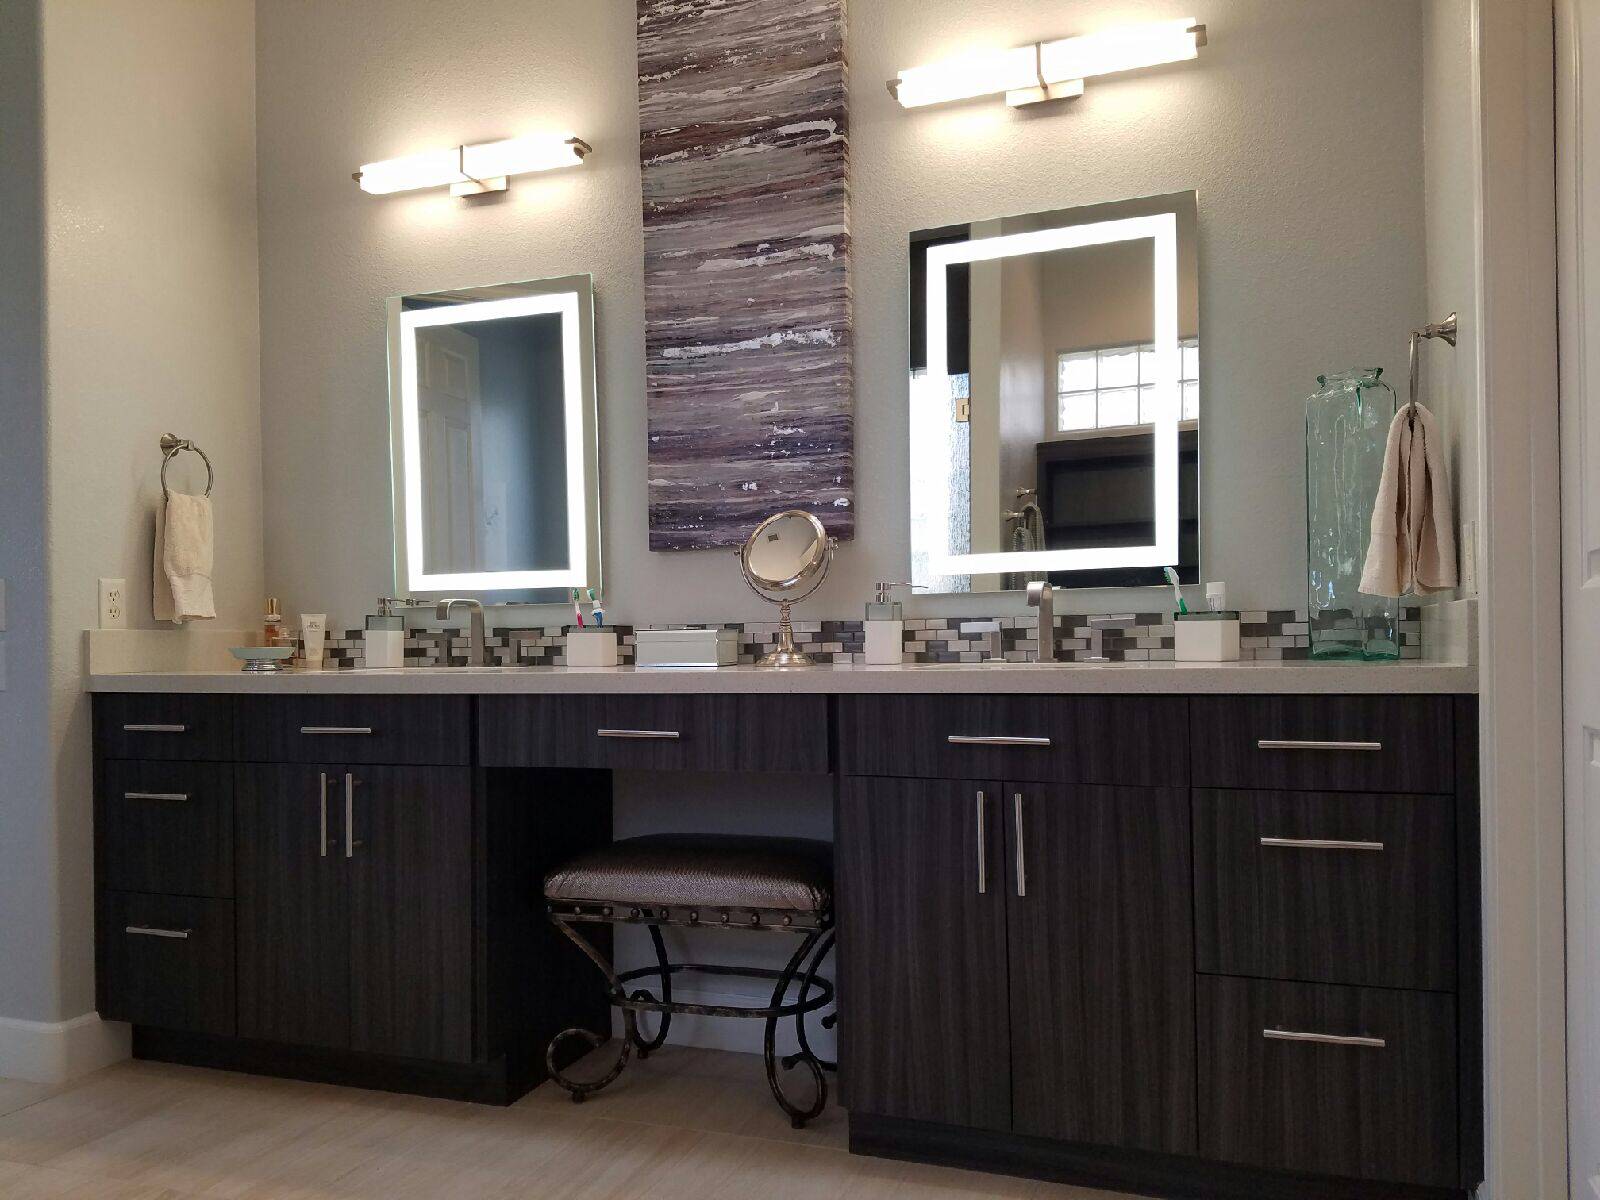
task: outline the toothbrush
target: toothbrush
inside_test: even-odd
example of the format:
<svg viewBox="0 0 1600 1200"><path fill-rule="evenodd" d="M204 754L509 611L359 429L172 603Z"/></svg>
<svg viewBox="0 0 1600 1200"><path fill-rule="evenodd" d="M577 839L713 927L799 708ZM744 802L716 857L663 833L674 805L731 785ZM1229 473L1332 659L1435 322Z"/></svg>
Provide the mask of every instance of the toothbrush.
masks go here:
<svg viewBox="0 0 1600 1200"><path fill-rule="evenodd" d="M575 588L571 588L571 595L576 622L577 627L581 629L585 627L585 623L581 609L578 590Z"/></svg>
<svg viewBox="0 0 1600 1200"><path fill-rule="evenodd" d="M592 607L593 618L597 628L603 628L604 622L603 608L592 587L587 589L588 598Z"/></svg>
<svg viewBox="0 0 1600 1200"><path fill-rule="evenodd" d="M1190 612L1182 595L1177 574L1170 565L1164 568L1165 576L1172 588L1177 605L1176 612L1180 615L1186 615Z"/></svg>

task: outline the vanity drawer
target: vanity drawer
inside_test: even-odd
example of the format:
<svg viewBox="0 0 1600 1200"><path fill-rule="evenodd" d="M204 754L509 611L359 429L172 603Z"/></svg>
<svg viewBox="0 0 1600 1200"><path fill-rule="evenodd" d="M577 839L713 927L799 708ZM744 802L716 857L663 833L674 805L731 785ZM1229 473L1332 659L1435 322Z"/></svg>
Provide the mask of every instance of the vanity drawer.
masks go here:
<svg viewBox="0 0 1600 1200"><path fill-rule="evenodd" d="M483 696L479 707L480 753L484 766L551 766L585 768L826 773L830 768L826 696L676 695Z"/></svg>
<svg viewBox="0 0 1600 1200"><path fill-rule="evenodd" d="M235 1031L235 995L234 906L231 900L148 895L124 892L106 892L101 905L101 957L97 1007L101 1017L155 1027L231 1036Z"/></svg>
<svg viewBox="0 0 1600 1200"><path fill-rule="evenodd" d="M113 760L105 762L99 811L100 835L103 840L103 886L117 890L199 896L227 897L233 894L233 767L224 764Z"/></svg>
<svg viewBox="0 0 1600 1200"><path fill-rule="evenodd" d="M243 761L301 763L457 765L470 763L470 697L460 696L334 695L240 697L236 711L238 755Z"/></svg>
<svg viewBox="0 0 1600 1200"><path fill-rule="evenodd" d="M1441 1187L1459 1187L1454 996L1440 994L1201 976L1197 990L1201 1154L1206 1157L1267 1168Z"/></svg>
<svg viewBox="0 0 1600 1200"><path fill-rule="evenodd" d="M99 752L106 757L135 759L224 761L231 758L233 746L232 697L178 694L101 694L94 700L95 728Z"/></svg>
<svg viewBox="0 0 1600 1200"><path fill-rule="evenodd" d="M1203 787L1370 791L1449 792L1454 790L1454 728L1450 696L1318 696L1201 697L1191 703L1195 785Z"/></svg>
<svg viewBox="0 0 1600 1200"><path fill-rule="evenodd" d="M975 778L1182 787L1188 782L1187 700L1179 697L1104 697L975 695L941 696L855 695L840 699L839 733L841 768L844 774L944 778Z"/></svg>
<svg viewBox="0 0 1600 1200"><path fill-rule="evenodd" d="M1456 978L1455 798L1435 795L1221 791L1200 790L1194 796L1197 967L1204 972L1403 988L1452 989Z"/></svg>

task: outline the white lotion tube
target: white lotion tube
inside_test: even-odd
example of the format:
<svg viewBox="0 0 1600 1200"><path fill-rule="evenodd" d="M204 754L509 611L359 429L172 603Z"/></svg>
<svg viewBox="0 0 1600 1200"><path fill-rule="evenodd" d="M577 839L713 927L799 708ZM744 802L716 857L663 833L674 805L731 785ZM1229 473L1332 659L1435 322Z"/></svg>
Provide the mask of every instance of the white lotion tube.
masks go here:
<svg viewBox="0 0 1600 1200"><path fill-rule="evenodd" d="M312 669L322 669L324 658L327 619L325 614L300 614L303 661L306 667Z"/></svg>

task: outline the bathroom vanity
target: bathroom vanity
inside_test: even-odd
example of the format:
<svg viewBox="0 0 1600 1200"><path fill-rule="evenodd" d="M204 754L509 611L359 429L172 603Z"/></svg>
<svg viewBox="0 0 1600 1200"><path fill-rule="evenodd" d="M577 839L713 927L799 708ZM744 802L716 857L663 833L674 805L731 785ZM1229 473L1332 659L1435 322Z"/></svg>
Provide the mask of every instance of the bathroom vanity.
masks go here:
<svg viewBox="0 0 1600 1200"><path fill-rule="evenodd" d="M1430 663L1368 667L1286 662L1218 665L824 667L802 672L519 669L95 676L98 1003L102 1016L132 1022L137 1056L504 1104L541 1082L549 1037L572 1024L610 1031L601 989L544 921L538 881L557 862L611 837L611 771L805 773L834 781L842 1092L854 1151L1173 1195L1439 1197L1463 1194L1482 1177L1475 671Z"/></svg>

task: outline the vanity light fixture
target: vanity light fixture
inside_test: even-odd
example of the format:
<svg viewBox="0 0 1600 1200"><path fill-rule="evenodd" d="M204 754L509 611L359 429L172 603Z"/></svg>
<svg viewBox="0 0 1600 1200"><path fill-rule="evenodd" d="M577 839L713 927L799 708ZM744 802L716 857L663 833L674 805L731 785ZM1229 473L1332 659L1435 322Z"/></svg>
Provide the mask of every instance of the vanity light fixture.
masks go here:
<svg viewBox="0 0 1600 1200"><path fill-rule="evenodd" d="M904 107L917 107L1003 93L1011 108L1083 95L1086 78L1193 59L1207 42L1206 26L1189 18L1110 29L1097 33L999 51L988 51L902 71L898 78L887 83L890 91Z"/></svg>
<svg viewBox="0 0 1600 1200"><path fill-rule="evenodd" d="M352 177L364 191L374 194L448 186L454 196L467 196L507 190L509 176L578 165L592 149L584 140L572 135L533 135L498 141L425 152L363 165Z"/></svg>

